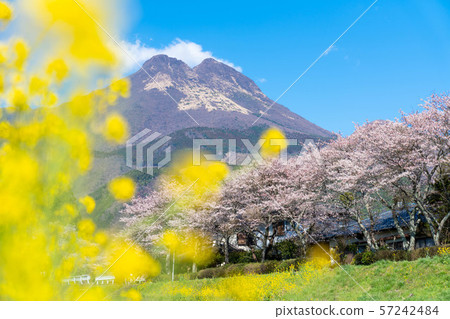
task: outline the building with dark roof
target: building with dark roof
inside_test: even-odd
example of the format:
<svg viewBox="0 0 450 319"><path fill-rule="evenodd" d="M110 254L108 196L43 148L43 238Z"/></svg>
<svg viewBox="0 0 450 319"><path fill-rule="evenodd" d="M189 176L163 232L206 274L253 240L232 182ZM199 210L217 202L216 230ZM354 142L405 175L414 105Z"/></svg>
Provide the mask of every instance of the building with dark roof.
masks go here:
<svg viewBox="0 0 450 319"><path fill-rule="evenodd" d="M371 219L368 218L362 221L362 224L370 231L374 233L375 238L381 245L389 248L398 250L403 249L403 243L394 222L394 218L391 211L387 211L376 215ZM332 249L338 245L338 241L344 242L348 245L353 244L357 246L357 251L360 252L367 249L367 244L361 229L356 221L350 221L346 223L339 223L323 234L324 240L329 242ZM415 248L434 246L434 242L430 234L420 226L424 224L423 217L417 213L414 217L422 221L419 225L416 235L416 241ZM406 237L410 237L409 231L407 226L410 220L410 213L406 210L402 210L397 213L398 224L402 227Z"/></svg>

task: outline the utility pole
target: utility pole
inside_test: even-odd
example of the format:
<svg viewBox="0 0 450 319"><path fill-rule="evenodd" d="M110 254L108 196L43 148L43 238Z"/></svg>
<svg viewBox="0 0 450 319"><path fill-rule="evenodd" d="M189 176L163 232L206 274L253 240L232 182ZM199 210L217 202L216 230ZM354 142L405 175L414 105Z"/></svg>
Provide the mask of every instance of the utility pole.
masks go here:
<svg viewBox="0 0 450 319"><path fill-rule="evenodd" d="M172 271L172 283L174 280L175 264L175 250L173 253Z"/></svg>

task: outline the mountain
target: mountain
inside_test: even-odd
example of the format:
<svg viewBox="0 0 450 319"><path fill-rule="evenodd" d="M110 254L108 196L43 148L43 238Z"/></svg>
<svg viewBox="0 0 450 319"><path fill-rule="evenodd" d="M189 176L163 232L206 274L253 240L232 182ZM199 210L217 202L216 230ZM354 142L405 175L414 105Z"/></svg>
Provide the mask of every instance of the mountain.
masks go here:
<svg viewBox="0 0 450 319"><path fill-rule="evenodd" d="M129 124L131 137L144 129L149 129L172 137L168 143L174 151L192 147L192 138L236 139L238 153L246 153L247 150L240 139L249 139L254 146L267 127L277 127L283 130L288 138L295 138L301 141L306 139L325 140L332 138L332 133L310 122L281 105L275 103L263 93L254 81L232 68L211 58L192 68L180 60L163 55L157 55L148 60L139 71L129 76L131 84L130 96L118 100L115 109L125 117ZM138 171L132 170L125 165L125 147L114 148L102 142L97 142L93 167L88 176L79 182L77 195L89 193L97 200L97 207L92 216L100 226L108 227L116 221L119 206L111 197L105 185L114 177L125 174L132 175L138 183L142 192L152 181L152 177ZM164 147L155 154L155 163L164 156ZM300 151L301 147L289 147L289 151L295 153ZM228 152L228 145L224 142L224 153ZM253 125L261 114L264 115Z"/></svg>
<svg viewBox="0 0 450 319"><path fill-rule="evenodd" d="M131 86L131 94L129 98L120 100L118 104L118 110L128 119L133 135L146 128L165 134L170 134L182 129L200 127L245 130L253 126L254 121L262 114L267 111L257 122L256 126L277 126L287 133L296 133L315 138L330 138L332 134L291 111L280 104L275 104L271 107L273 101L266 96L253 81L233 68L211 58L206 59L196 67L191 68L182 61L163 55L157 55L148 60L139 71L130 76Z"/></svg>

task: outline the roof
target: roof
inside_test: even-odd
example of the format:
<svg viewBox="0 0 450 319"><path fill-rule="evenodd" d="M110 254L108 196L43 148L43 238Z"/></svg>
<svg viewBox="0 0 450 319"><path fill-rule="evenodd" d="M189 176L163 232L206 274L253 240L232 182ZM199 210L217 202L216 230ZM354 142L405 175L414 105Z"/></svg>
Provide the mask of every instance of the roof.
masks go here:
<svg viewBox="0 0 450 319"><path fill-rule="evenodd" d="M369 218L363 220L362 223L365 227L369 228L373 231L379 231L391 229L395 229L394 219L391 211L388 211L375 215L373 222L373 224ZM327 233L323 234L325 238L330 238L340 236L346 236L360 234L362 233L361 229L356 221L351 221L345 225L340 225L336 223ZM410 219L410 215L407 209L398 212L398 217L399 225L403 227L406 226Z"/></svg>

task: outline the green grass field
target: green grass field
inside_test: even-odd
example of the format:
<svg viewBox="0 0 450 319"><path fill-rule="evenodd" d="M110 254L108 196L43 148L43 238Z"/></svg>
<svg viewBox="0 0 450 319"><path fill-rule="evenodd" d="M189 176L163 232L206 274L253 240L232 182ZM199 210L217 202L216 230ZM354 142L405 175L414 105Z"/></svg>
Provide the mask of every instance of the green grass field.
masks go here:
<svg viewBox="0 0 450 319"><path fill-rule="evenodd" d="M141 293L143 300L325 300L329 301L336 300L394 300L450 300L450 258L446 257L425 258L414 261L403 261L399 262L381 261L369 266L363 266L345 265L343 270L338 267L334 268L319 268L308 263L298 272L282 272L263 275L248 275L225 278L194 280L181 280L174 282L167 282L145 283L134 288ZM350 277L354 278L358 285Z"/></svg>

